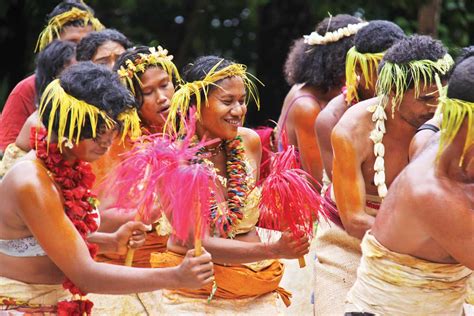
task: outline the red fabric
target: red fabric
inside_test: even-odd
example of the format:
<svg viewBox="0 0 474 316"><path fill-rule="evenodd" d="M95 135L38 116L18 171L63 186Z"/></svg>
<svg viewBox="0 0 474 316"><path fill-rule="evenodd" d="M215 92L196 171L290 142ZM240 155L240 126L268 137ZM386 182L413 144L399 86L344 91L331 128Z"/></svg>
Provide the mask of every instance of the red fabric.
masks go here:
<svg viewBox="0 0 474 316"><path fill-rule="evenodd" d="M260 169L260 181L264 180L270 173L270 168L271 156L273 152L273 148L272 141L273 128L269 127L262 126L255 129L260 138L262 146L262 153Z"/></svg>
<svg viewBox="0 0 474 316"><path fill-rule="evenodd" d="M33 74L19 82L10 94L5 104L0 120L0 151L4 151L9 144L15 142L16 138L28 117L36 110L35 101L35 96L36 92L35 87L35 75Z"/></svg>

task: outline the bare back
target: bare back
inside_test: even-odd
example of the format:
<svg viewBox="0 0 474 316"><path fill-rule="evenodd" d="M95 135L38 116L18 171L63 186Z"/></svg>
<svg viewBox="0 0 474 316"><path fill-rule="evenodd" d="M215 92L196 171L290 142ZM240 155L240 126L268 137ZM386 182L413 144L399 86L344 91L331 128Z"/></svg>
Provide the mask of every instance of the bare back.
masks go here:
<svg viewBox="0 0 474 316"><path fill-rule="evenodd" d="M472 263L474 255L474 184L460 183L452 180L447 177L436 174L435 163L438 145L435 143L428 146L400 175L393 183L389 193L378 213L372 232L379 242L392 251L439 263L453 263L460 262L466 256L471 256ZM467 235L468 242L459 242L460 238ZM457 258L457 247L461 248L458 252L462 254Z"/></svg>

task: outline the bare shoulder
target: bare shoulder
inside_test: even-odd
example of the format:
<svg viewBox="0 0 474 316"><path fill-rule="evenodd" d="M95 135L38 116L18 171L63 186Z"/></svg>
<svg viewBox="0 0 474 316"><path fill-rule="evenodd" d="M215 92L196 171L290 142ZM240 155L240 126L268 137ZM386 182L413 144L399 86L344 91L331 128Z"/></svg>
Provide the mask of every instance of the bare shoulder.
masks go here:
<svg viewBox="0 0 474 316"><path fill-rule="evenodd" d="M53 183L47 172L46 168L42 167L37 161L28 154L20 161L13 165L11 169L6 174L2 181L2 185L8 186L12 188L16 192L22 192L25 188L34 187L41 187L49 183Z"/></svg>
<svg viewBox="0 0 474 316"><path fill-rule="evenodd" d="M332 129L342 115L346 109L346 105L344 97L342 93L331 100L324 108L319 114L316 120L315 124L316 128L325 128L329 127Z"/></svg>
<svg viewBox="0 0 474 316"><path fill-rule="evenodd" d="M261 143L259 135L253 130L249 128L243 127L238 128L238 133L242 138L244 142L244 145L248 151L255 153L256 152L261 151Z"/></svg>
<svg viewBox="0 0 474 316"><path fill-rule="evenodd" d="M369 107L373 105L378 103L378 98L372 98L358 103L348 108L342 116L334 128L333 133L353 139L364 140L371 141L367 137L374 127L374 125L371 119L372 114L368 111Z"/></svg>

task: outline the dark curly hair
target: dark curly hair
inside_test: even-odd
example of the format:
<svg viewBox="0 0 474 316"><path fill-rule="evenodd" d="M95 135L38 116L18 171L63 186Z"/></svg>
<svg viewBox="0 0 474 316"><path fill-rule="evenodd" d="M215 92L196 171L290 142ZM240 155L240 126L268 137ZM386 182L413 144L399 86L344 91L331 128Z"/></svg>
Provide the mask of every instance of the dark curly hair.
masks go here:
<svg viewBox="0 0 474 316"><path fill-rule="evenodd" d="M39 52L36 58L35 83L37 101L40 100L42 93L48 84L55 79L64 68L68 64L72 61L75 56L76 44L68 41L54 40L46 46L44 50Z"/></svg>
<svg viewBox="0 0 474 316"><path fill-rule="evenodd" d="M450 98L454 98L470 102L474 102L474 45L469 47L465 48L457 60L449 80L447 95Z"/></svg>
<svg viewBox="0 0 474 316"><path fill-rule="evenodd" d="M354 45L354 36L351 36L342 38L338 41L324 45L311 45L305 44L303 39L296 40L290 50L284 66L284 73L286 81L290 86L299 83L306 83L316 87L326 92L331 89L340 86L345 81L345 59L347 51ZM345 14L340 14L333 17L326 18L316 26L316 32L321 35L331 32L351 24L356 24L361 22L360 18Z"/></svg>
<svg viewBox="0 0 474 316"><path fill-rule="evenodd" d="M356 50L360 53L380 53L385 51L398 41L407 37L406 36L403 30L399 26L392 22L383 20L375 20L369 22L369 24L358 31L358 32L354 37L354 42Z"/></svg>
<svg viewBox="0 0 474 316"><path fill-rule="evenodd" d="M214 71L218 71L231 65L236 63L228 59L222 57L211 55L198 57L194 62L190 63L183 68L183 79L187 82L199 81L203 79L216 64L220 62L219 66ZM208 89L208 94L217 87L211 85ZM204 97L204 91L201 91L201 99L205 98ZM195 102L195 98L193 95L191 103ZM219 84L218 80L215 84Z"/></svg>
<svg viewBox="0 0 474 316"><path fill-rule="evenodd" d="M444 46L441 41L433 39L429 36L417 35L413 35L399 41L387 50L379 66L378 72L380 72L386 62L388 62L401 65L406 64L412 61L423 60L427 60L436 61L443 58L447 54L447 50ZM413 78L409 72L406 79L409 88L413 87L414 83ZM442 80L443 79L447 78L448 74L438 74ZM435 73L431 74L434 76Z"/></svg>
<svg viewBox="0 0 474 316"><path fill-rule="evenodd" d="M115 120L119 114L127 108L134 104L134 100L129 91L120 82L116 73L111 72L108 68L89 62L81 62L67 68L60 76L60 84L67 94L94 106L107 113L111 118ZM83 139L92 138L92 130L91 123L87 117L85 124L82 128L81 137ZM43 125L48 126L49 115L51 110L51 103L46 104L45 113L42 117ZM55 115L55 120L53 124L53 132L57 134L59 123L59 115ZM104 126L105 122L99 116L97 128ZM65 128L68 130L69 126Z"/></svg>
<svg viewBox="0 0 474 316"><path fill-rule="evenodd" d="M120 32L114 29L106 29L99 31L95 31L88 34L78 43L77 48L76 57L78 61L86 61L91 60L96 52L98 47L108 41L116 42L122 46L126 49L130 48L132 46L132 42L128 40L128 38Z"/></svg>
<svg viewBox="0 0 474 316"><path fill-rule="evenodd" d="M129 60L134 61L140 56L137 54L150 54L149 46L136 46L138 47L133 47L125 51L117 60L114 65L113 70L115 73L122 66L126 68L126 61ZM135 103L138 108L142 107L143 101L143 97L141 87L139 82L136 78L132 78L135 94L136 101ZM172 78L174 86L178 85L175 77ZM162 67L157 65L149 65L146 69L153 67ZM138 77L141 77L142 73L137 73Z"/></svg>
<svg viewBox="0 0 474 316"><path fill-rule="evenodd" d="M94 14L93 9L87 5L82 1L74 0L64 0L55 7L46 17L46 23L54 17L69 11L73 9L73 8L77 8L83 11L88 11ZM83 20L72 20L67 22L63 26L63 28L68 26L79 27L84 26Z"/></svg>

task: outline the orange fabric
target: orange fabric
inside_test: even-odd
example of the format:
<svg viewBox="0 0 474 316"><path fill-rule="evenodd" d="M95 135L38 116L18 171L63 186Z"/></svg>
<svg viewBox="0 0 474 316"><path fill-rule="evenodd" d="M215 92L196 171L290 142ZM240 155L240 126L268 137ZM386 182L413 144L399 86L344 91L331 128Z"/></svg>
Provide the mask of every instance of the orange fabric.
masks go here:
<svg viewBox="0 0 474 316"><path fill-rule="evenodd" d="M166 251L168 236L159 236L156 232L152 232L147 234L145 244L141 247L135 251L132 266L135 267L150 268L150 254L157 252L162 252ZM119 265L123 265L125 261L125 255L110 254L101 254L96 256L96 261Z"/></svg>
<svg viewBox="0 0 474 316"><path fill-rule="evenodd" d="M257 272L244 265L237 265L225 266L214 263L214 272L217 289L213 297L228 299L240 299L256 297L275 291L279 294L286 306L290 305L291 293L278 286L282 278L284 270L284 265L278 261L274 261L270 266ZM184 256L168 251L164 253L152 253L150 259L151 266L154 268L173 267L179 265L182 261ZM180 289L171 291L188 297L206 298L211 294L212 283L202 288L196 290L184 289Z"/></svg>

